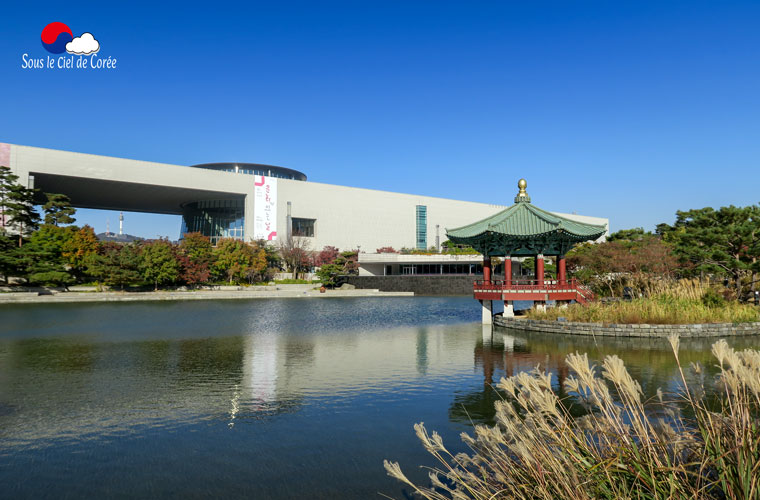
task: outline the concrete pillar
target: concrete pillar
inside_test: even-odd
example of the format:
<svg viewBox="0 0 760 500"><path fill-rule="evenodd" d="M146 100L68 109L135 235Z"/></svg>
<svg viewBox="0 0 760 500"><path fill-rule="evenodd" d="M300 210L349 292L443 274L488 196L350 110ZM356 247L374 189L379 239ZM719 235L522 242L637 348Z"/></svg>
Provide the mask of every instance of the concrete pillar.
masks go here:
<svg viewBox="0 0 760 500"><path fill-rule="evenodd" d="M493 323L492 310L492 300L481 300L482 308L482 324L489 325Z"/></svg>
<svg viewBox="0 0 760 500"><path fill-rule="evenodd" d="M534 301L534 307L537 311L544 312L546 311L546 303L542 301Z"/></svg>
<svg viewBox="0 0 760 500"><path fill-rule="evenodd" d="M255 197L253 189L253 181L251 181L251 191L245 196L244 211L244 241L250 242L254 240L255 215L254 214L254 201Z"/></svg>
<svg viewBox="0 0 760 500"><path fill-rule="evenodd" d="M484 256L483 265L483 278L486 283L490 283L491 279L491 261L490 257Z"/></svg>
<svg viewBox="0 0 760 500"><path fill-rule="evenodd" d="M567 281L566 274L566 261L564 255L557 256L557 275L558 281L560 285L565 285Z"/></svg>
<svg viewBox="0 0 760 500"><path fill-rule="evenodd" d="M503 317L506 318L510 318L514 317L514 308L513 301L509 300L505 300L504 303L504 308Z"/></svg>
<svg viewBox="0 0 760 500"><path fill-rule="evenodd" d="M544 281L544 263L543 256L544 255L540 254L536 256L535 267L535 272L536 280L538 285L543 285Z"/></svg>
<svg viewBox="0 0 760 500"><path fill-rule="evenodd" d="M510 286L512 279L512 264L511 257L512 256L508 255L504 257L505 286Z"/></svg>

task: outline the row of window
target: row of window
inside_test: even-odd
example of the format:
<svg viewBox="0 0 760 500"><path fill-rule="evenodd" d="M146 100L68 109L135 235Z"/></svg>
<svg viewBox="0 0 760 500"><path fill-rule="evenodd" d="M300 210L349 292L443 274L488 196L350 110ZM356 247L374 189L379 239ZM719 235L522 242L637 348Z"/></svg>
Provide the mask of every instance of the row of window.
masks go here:
<svg viewBox="0 0 760 500"><path fill-rule="evenodd" d="M291 179L296 179L296 177L292 175L289 175L277 172L272 172L271 170L251 169L244 169L226 168L218 170L232 173L240 173L250 175L254 175L272 177L276 178Z"/></svg>
<svg viewBox="0 0 760 500"><path fill-rule="evenodd" d="M458 274L464 274L469 275L482 273L483 269L481 264L405 264L399 266L398 274L409 275ZM393 265L386 265L385 271L385 275L393 275Z"/></svg>

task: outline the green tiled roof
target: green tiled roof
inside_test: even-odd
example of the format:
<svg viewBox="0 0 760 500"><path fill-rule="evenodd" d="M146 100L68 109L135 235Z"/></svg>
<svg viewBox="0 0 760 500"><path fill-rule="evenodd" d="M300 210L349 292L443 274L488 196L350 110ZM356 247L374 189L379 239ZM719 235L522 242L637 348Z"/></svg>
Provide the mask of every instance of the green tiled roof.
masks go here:
<svg viewBox="0 0 760 500"><path fill-rule="evenodd" d="M564 255L575 243L597 239L605 234L606 226L585 223L562 217L539 208L530 203L530 198L525 190L527 184L522 178L518 184L520 191L515 199L515 204L492 216L465 226L446 230L447 236L453 243L469 245L485 255L491 256L508 255L516 256L537 255Z"/></svg>
<svg viewBox="0 0 760 500"><path fill-rule="evenodd" d="M519 202L492 216L462 227L446 230L449 239L469 239L484 235L489 232L521 238L546 235L550 233L562 233L573 239L581 241L596 239L605 234L607 228L603 225L594 225L571 220L551 213L526 202Z"/></svg>

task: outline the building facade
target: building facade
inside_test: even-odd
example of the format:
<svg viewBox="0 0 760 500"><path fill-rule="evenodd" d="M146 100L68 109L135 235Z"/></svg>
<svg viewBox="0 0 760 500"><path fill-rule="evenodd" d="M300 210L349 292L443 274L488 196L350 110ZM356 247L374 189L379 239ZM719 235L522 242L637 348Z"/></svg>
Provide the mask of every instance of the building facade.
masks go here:
<svg viewBox="0 0 760 500"><path fill-rule="evenodd" d="M362 252L373 252L382 247L427 249L444 241L446 228L457 227L500 212L505 206L310 182L304 173L283 167L246 163L220 163L183 166L0 143L0 165L7 165L23 181L43 192L67 194L75 207L182 215L182 226L177 232L199 231L215 240L226 236L249 241L262 239L275 242L291 235L308 239L313 250L329 245L345 250L358 249ZM562 214L568 218L596 224L609 224L606 218Z"/></svg>

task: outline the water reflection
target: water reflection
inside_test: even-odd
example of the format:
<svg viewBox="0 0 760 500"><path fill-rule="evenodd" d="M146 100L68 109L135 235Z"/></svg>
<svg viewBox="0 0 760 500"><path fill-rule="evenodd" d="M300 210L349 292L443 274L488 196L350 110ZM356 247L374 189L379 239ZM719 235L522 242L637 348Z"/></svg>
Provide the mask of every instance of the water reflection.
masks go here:
<svg viewBox="0 0 760 500"><path fill-rule="evenodd" d="M483 386L469 392L456 394L448 412L452 421L493 424L495 414L494 403L505 396L495 387L501 377L509 377L518 373L535 369L551 372L553 388L560 397L565 397L564 384L569 372L565 359L568 354L576 352L588 353L591 363L599 366L607 355L616 355L622 359L632 376L641 384L645 399L654 397L658 388L674 391L681 387L680 374L670 345L666 339L646 338L603 337L599 338L528 332L517 329L494 328L490 326L483 326L481 337L473 349L474 366L482 375ZM700 363L705 369L706 375L699 380L708 380L718 372L709 350L716 338L681 339L679 354L682 365L687 368L693 363ZM750 348L760 348L760 337L738 337L728 339L731 346L737 349ZM684 371L689 385L697 381L688 369Z"/></svg>
<svg viewBox="0 0 760 500"><path fill-rule="evenodd" d="M379 490L400 497L398 484L386 477L381 465L384 458L398 459L414 480L425 481L425 472L416 466L430 461L413 434L412 425L420 421L440 432L453 451L463 450L458 435L471 424L493 421L494 385L502 377L539 366L552 372L557 390L567 373L563 359L571 351L587 352L597 362L607 354L618 353L649 395L675 380L675 363L665 341L552 336L480 327L478 303L468 298L417 298L411 299L323 300L73 305L0 308L0 479L9 497L57 496L62 490L71 496L162 496L169 495L286 498L301 496L355 498L374 497ZM709 361L710 340L683 342L683 361ZM733 344L750 345L752 339L739 339Z"/></svg>

